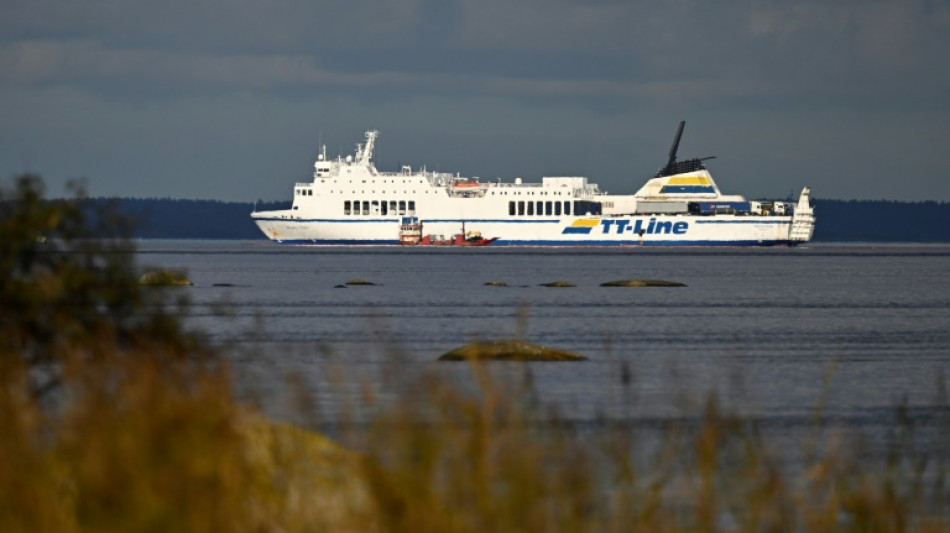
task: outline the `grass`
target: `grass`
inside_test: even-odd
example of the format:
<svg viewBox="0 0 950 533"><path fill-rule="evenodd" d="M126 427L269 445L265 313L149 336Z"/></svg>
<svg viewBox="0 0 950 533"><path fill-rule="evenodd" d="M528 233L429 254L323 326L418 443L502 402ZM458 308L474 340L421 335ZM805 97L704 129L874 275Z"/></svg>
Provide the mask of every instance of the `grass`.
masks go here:
<svg viewBox="0 0 950 533"><path fill-rule="evenodd" d="M950 523L947 477L948 408L944 377L938 379L937 433L925 439L905 407L896 406L893 445L882 459L862 458L860 443L821 430L819 416L801 465L783 465L754 421L723 409L713 394L690 416L649 430L606 420L585 431L535 399L530 381L502 380L487 363L468 362L472 384L446 379L444 373L422 372L383 403L369 385L355 407L375 413L367 424L354 424L342 446L307 430L267 419L235 394L226 353L182 325L188 301L168 299L163 290L138 286L136 266L84 229L71 206L42 203L35 184L26 179L0 199L0 520L0 531L411 531L415 532L536 531L749 531L948 531Z"/></svg>

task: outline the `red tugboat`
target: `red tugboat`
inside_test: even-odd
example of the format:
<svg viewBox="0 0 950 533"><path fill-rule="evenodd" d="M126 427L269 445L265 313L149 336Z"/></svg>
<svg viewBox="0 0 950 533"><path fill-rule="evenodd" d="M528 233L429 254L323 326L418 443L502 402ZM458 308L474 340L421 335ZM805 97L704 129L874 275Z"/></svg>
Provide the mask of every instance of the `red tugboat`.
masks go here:
<svg viewBox="0 0 950 533"><path fill-rule="evenodd" d="M461 233L456 234L449 238L439 235L422 235L422 222L416 217L404 217L400 226L399 243L403 245L446 246L487 246L498 240L498 237L484 238L478 231L465 231L465 226L463 221Z"/></svg>

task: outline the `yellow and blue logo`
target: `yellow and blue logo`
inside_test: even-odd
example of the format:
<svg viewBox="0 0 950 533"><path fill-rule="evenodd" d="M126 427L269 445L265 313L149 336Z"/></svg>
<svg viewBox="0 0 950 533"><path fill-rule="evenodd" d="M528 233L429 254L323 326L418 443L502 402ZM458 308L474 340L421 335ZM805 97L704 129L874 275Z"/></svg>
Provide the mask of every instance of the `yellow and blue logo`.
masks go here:
<svg viewBox="0 0 950 533"><path fill-rule="evenodd" d="M714 193L715 191L708 177L702 176L676 176L668 178L660 192L661 194L692 193Z"/></svg>
<svg viewBox="0 0 950 533"><path fill-rule="evenodd" d="M572 225L564 228L561 234L580 234L589 235L594 227L599 225L599 219L578 219L573 222Z"/></svg>

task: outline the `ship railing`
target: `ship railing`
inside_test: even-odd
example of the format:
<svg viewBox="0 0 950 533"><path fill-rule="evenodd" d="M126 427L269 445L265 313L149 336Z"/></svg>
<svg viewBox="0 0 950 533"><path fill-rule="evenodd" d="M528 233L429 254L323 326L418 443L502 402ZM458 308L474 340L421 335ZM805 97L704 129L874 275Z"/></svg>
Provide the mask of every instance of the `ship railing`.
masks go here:
<svg viewBox="0 0 950 533"><path fill-rule="evenodd" d="M434 178L443 178L447 179L452 178L458 178L458 175L452 173L425 171L416 171L411 174L407 174L403 172L393 172L385 171L376 173L380 176L393 177L403 177L408 176Z"/></svg>
<svg viewBox="0 0 950 533"><path fill-rule="evenodd" d="M575 197L586 196L602 196L608 194L600 191L598 187L592 187L576 188L572 191Z"/></svg>
<svg viewBox="0 0 950 533"><path fill-rule="evenodd" d="M501 182L489 182L485 184L492 187L509 188L539 188L544 185L540 183L525 183L517 184L519 183Z"/></svg>

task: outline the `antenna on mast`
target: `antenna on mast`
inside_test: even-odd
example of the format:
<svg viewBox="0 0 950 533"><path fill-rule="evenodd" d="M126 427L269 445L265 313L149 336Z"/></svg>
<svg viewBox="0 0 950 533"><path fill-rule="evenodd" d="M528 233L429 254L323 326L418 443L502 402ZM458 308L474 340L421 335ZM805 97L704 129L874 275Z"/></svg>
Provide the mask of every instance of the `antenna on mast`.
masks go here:
<svg viewBox="0 0 950 533"><path fill-rule="evenodd" d="M359 162L364 163L369 163L372 157L372 152L373 154L375 140L379 133L377 130L371 130L366 132L365 136L366 138L366 142L365 146L358 150L358 154Z"/></svg>

